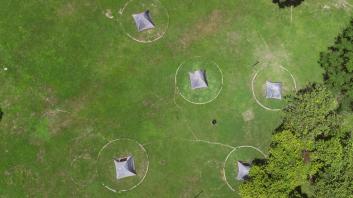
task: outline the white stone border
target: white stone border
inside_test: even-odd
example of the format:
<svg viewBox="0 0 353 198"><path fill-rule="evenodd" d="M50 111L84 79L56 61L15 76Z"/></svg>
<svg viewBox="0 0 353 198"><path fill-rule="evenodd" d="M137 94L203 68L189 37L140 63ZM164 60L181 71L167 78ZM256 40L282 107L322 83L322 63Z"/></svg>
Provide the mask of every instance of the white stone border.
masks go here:
<svg viewBox="0 0 353 198"><path fill-rule="evenodd" d="M147 158L147 164L146 171L144 175L140 181L135 185L131 187L128 189L119 190L119 191L116 190L103 183L102 184L104 187L111 191L115 193L118 192L118 193L130 191L139 186L144 180L147 175L147 174L149 170L149 157L147 152L143 145L138 142L138 141L128 138L119 138L110 141L101 148L98 154L97 159L97 169L96 171L98 175L98 166L99 158L103 150L112 143L121 140L126 140L134 142L142 149L145 154Z"/></svg>
<svg viewBox="0 0 353 198"><path fill-rule="evenodd" d="M163 6L161 2L159 0L155 0L153 1L158 1L162 7L162 8L166 10L167 18L168 18L167 22L167 26L165 30L166 31L163 31L161 35L160 35L156 38L152 40L141 40L137 39L129 34L126 30L124 26L121 21L119 21L120 25L122 28L125 34L131 39L137 42L142 43L151 43L156 41L160 39L165 35L169 28L170 18L169 13L167 8ZM124 5L122 9L119 10L120 18L123 16L125 10L129 3L130 3L134 0L128 0Z"/></svg>
<svg viewBox="0 0 353 198"><path fill-rule="evenodd" d="M268 66L264 67L258 70L254 75L252 79L251 84L252 93L253 97L257 103L258 104L263 108L270 111L279 111L283 109L278 109L270 108L264 105L260 102L256 96L254 87L254 83L258 74L265 69L269 67L266 67ZM297 84L295 79L291 72L286 68L282 66L280 66L280 68L287 72L288 72L292 79L294 84L295 91L297 91Z"/></svg>
<svg viewBox="0 0 353 198"><path fill-rule="evenodd" d="M216 96L208 101L200 103L198 102L194 102L188 99L180 92L178 87L177 84L177 76L180 69L186 62L185 60L184 62L180 64L176 71L175 76L175 85L176 89L180 96L182 96L183 99L193 104L199 105L206 104L207 104L214 101L216 99L217 99L221 92L223 88L224 81L223 72L217 63L213 61L209 61L212 63L217 66L217 67L221 74L221 87L218 92ZM190 59L189 60L195 59L197 58L201 58L201 56L197 56Z"/></svg>
<svg viewBox="0 0 353 198"><path fill-rule="evenodd" d="M235 148L231 151L229 153L226 157L223 163L222 171L223 173L223 178L226 184L229 188L231 191L235 192L235 190L230 184L227 179L226 175L226 171L225 167L228 160L232 153L236 151L241 148L251 148L256 150L262 154L266 159L267 157L268 156L259 149L259 148L253 146L247 145L243 145L245 146L239 146Z"/></svg>

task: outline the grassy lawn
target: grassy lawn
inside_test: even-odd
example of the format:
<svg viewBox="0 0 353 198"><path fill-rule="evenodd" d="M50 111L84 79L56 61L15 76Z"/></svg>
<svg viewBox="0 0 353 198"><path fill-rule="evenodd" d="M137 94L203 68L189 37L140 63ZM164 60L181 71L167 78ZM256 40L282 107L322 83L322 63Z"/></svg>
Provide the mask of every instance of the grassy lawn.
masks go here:
<svg viewBox="0 0 353 198"><path fill-rule="evenodd" d="M223 162L234 146L249 145L259 148L265 153L273 130L280 121L280 112L268 111L259 106L253 98L251 88L251 77L266 63L285 66L294 76L299 88L311 81L321 81L321 69L317 63L319 53L332 43L335 37L350 20L352 8L341 6L340 1L324 0L308 0L292 11L288 9L281 10L269 0L248 1L240 0L227 1L209 0L160 0L164 8L156 11L165 15L165 9L169 14L168 30L160 40L150 43L139 43L128 37L126 31L133 31L127 17L121 17L117 12L124 7L125 1L94 0L30 1L11 0L0 2L0 104L4 115L0 123L0 197L113 197L113 193L102 186L104 178L110 178L96 173L98 153L105 144L114 139L129 138L142 144L148 153L149 167L147 175L143 182L133 190L118 195L124 197L192 197L200 193L200 197L238 197L237 193L230 190L223 179ZM197 105L187 102L175 91L175 73L180 64L197 56L203 57L218 64L222 69L224 81L222 91L217 99L205 105ZM161 34L167 23L166 18L155 16L151 16L164 26L155 31L137 38L150 40ZM116 150L108 150L114 155L134 153L137 149L125 150L118 146ZM126 13L135 11L137 0L133 0L131 5L135 6L126 8ZM112 12L113 20L106 17L109 8ZM218 120L216 126L209 123L214 119ZM136 181L132 179L127 181L130 185ZM227 179L233 180L231 172Z"/></svg>

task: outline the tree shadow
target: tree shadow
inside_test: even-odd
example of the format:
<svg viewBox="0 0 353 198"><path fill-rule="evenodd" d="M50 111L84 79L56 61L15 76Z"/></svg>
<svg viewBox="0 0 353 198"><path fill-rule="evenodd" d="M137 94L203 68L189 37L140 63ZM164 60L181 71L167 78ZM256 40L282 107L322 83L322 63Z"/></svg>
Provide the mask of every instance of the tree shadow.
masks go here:
<svg viewBox="0 0 353 198"><path fill-rule="evenodd" d="M265 159L255 158L254 161L253 159L251 164L253 165L262 166L266 164L267 162L267 160Z"/></svg>
<svg viewBox="0 0 353 198"><path fill-rule="evenodd" d="M279 8L284 8L294 6L292 7L296 7L300 5L304 0L272 0L273 3L278 4Z"/></svg>
<svg viewBox="0 0 353 198"><path fill-rule="evenodd" d="M289 198L308 198L308 195L302 191L302 190L301 186L297 186L296 188L289 193Z"/></svg>
<svg viewBox="0 0 353 198"><path fill-rule="evenodd" d="M4 114L1 108L0 109L0 123L2 119Z"/></svg>

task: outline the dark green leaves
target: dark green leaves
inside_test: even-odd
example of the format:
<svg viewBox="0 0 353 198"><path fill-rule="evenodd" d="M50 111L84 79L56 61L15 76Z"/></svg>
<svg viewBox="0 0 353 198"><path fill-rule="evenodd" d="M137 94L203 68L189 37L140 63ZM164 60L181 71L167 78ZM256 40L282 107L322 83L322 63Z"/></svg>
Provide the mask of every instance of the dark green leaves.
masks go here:
<svg viewBox="0 0 353 198"><path fill-rule="evenodd" d="M350 132L352 128L347 123L344 119L348 115L341 115L337 114L337 110L338 104L333 94L325 87L319 84L312 84L301 90L295 95L288 98L289 103L283 112L283 122L273 135L268 158L265 164L255 164L250 172L250 180L242 184L241 188L241 196L246 197L304 197L308 196L317 197L349 197L352 193L353 186L352 171L352 141Z"/></svg>
<svg viewBox="0 0 353 198"><path fill-rule="evenodd" d="M342 104L342 109L352 111L353 91L353 20L348 27L340 34L338 36L333 46L329 47L326 52L321 53L319 62L322 68L325 70L324 79L325 84L329 89L338 94Z"/></svg>
<svg viewBox="0 0 353 198"><path fill-rule="evenodd" d="M303 89L297 94L288 98L289 104L284 110L283 123L280 129L284 129L296 132L296 136L307 139L313 140L319 137L327 137L332 135L332 131L337 129L339 126L339 119L334 110L338 107L338 105L333 95L324 86L316 84L312 84Z"/></svg>

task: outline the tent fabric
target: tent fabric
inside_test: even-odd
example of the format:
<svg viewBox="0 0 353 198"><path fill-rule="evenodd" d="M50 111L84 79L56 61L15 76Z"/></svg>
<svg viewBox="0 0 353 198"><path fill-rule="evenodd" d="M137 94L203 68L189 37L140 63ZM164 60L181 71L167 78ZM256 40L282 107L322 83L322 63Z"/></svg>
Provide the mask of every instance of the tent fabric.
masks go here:
<svg viewBox="0 0 353 198"><path fill-rule="evenodd" d="M206 75L205 70L197 70L193 72L189 72L189 77L191 85L191 88L194 89L207 88L208 86L206 78Z"/></svg>
<svg viewBox="0 0 353 198"><path fill-rule="evenodd" d="M135 22L138 32L144 31L145 30L154 28L155 26L151 18L149 10L147 10L145 11L140 13L134 14L132 16Z"/></svg>
<svg viewBox="0 0 353 198"><path fill-rule="evenodd" d="M116 172L116 177L118 180L126 177L135 176L136 174L135 166L134 164L134 160L132 156L129 156L127 157L116 159L114 161Z"/></svg>
<svg viewBox="0 0 353 198"><path fill-rule="evenodd" d="M276 99L281 100L282 98L282 83L278 82L274 82L266 81L266 98L269 99Z"/></svg>
<svg viewBox="0 0 353 198"><path fill-rule="evenodd" d="M237 161L238 171L238 173L236 179L240 181L242 181L246 179L248 177L250 169L250 165L246 163L239 161Z"/></svg>

